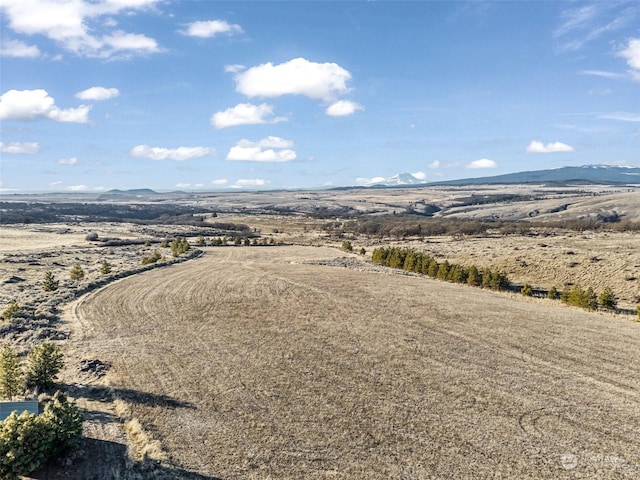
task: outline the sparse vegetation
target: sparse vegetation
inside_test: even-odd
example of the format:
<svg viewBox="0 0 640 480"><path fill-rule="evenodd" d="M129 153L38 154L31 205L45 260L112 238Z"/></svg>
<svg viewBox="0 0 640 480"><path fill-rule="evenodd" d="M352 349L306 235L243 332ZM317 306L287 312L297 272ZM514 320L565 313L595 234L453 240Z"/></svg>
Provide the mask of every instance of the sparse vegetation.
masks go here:
<svg viewBox="0 0 640 480"><path fill-rule="evenodd" d="M559 298L559 294L555 286L553 286L548 290L547 294L547 298L554 300Z"/></svg>
<svg viewBox="0 0 640 480"><path fill-rule="evenodd" d="M533 289L531 285L529 284L524 284L522 288L521 289L521 294L524 296L532 296L533 294Z"/></svg>
<svg viewBox="0 0 640 480"><path fill-rule="evenodd" d="M344 241L342 244L342 249L349 252L353 251L353 247L351 242L349 241Z"/></svg>

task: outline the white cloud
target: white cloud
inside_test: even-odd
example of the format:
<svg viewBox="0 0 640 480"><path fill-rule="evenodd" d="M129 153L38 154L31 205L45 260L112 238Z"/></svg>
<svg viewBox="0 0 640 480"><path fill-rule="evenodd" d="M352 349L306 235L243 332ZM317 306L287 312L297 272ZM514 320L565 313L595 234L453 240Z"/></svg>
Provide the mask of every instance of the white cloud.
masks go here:
<svg viewBox="0 0 640 480"><path fill-rule="evenodd" d="M320 63L312 62L304 58L296 58L282 64L274 65L271 62L256 66L237 74L235 78L237 91L249 97L277 97L289 94L306 96L313 99L319 99L329 102L334 100L338 96L350 92L347 83L351 78L351 74L336 63Z"/></svg>
<svg viewBox="0 0 640 480"><path fill-rule="evenodd" d="M226 65L224 68L224 72L227 73L237 73L247 68L243 65L239 64L234 64L232 65Z"/></svg>
<svg viewBox="0 0 640 480"><path fill-rule="evenodd" d="M640 81L640 39L636 38L633 38L628 41L626 48L622 50L617 55L626 59L627 63L631 69L631 74L635 79Z"/></svg>
<svg viewBox="0 0 640 480"><path fill-rule="evenodd" d="M632 122L640 122L640 115L627 112L613 112L599 115L598 118L603 119L623 121Z"/></svg>
<svg viewBox="0 0 640 480"><path fill-rule="evenodd" d="M326 110L326 114L330 116L346 116L354 114L358 110L363 110L364 108L360 105L352 101L346 100L339 100L329 106Z"/></svg>
<svg viewBox="0 0 640 480"><path fill-rule="evenodd" d="M252 142L245 139L241 140L236 144L239 146L246 147L250 147L277 148L281 149L290 148L294 146L293 141L285 139L280 137L274 136L269 136L262 139L257 142Z"/></svg>
<svg viewBox="0 0 640 480"><path fill-rule="evenodd" d="M465 168L470 169L478 169L493 168L497 167L497 163L495 161L488 159L484 158L484 159L475 160L468 164Z"/></svg>
<svg viewBox="0 0 640 480"><path fill-rule="evenodd" d="M97 86L96 87L92 87L82 91L75 94L75 97L82 100L92 100L96 101L105 100L119 96L120 92L117 88L108 88Z"/></svg>
<svg viewBox="0 0 640 480"><path fill-rule="evenodd" d="M228 180L226 179L215 179L214 181L213 179L211 183L214 185L224 185L228 183Z"/></svg>
<svg viewBox="0 0 640 480"><path fill-rule="evenodd" d="M255 105L248 103L242 103L223 111L213 114L210 120L213 126L218 129L234 126L273 123L277 123L288 119L285 117L268 118L273 115L273 106L267 104Z"/></svg>
<svg viewBox="0 0 640 480"><path fill-rule="evenodd" d="M79 185L68 186L67 185L66 190L73 191L87 191L91 188L85 185L81 184Z"/></svg>
<svg viewBox="0 0 640 480"><path fill-rule="evenodd" d="M264 186L272 182L263 179L238 179L233 186L237 188L246 187L257 187Z"/></svg>
<svg viewBox="0 0 640 480"><path fill-rule="evenodd" d="M379 176L377 177L369 178L363 177L359 177L355 180L357 185L372 185L384 182L387 178Z"/></svg>
<svg viewBox="0 0 640 480"><path fill-rule="evenodd" d="M82 0L1 0L0 7L7 21L8 28L19 34L28 35L43 35L54 41L63 48L76 54L84 56L106 58L119 54L123 51L127 54L156 52L160 50L156 41L143 35L116 31L99 32L95 32L96 27L92 21L106 15L113 15L151 8L160 0L100 0L96 1ZM102 27L108 29L113 27L115 21L111 18L101 23Z"/></svg>
<svg viewBox="0 0 640 480"><path fill-rule="evenodd" d="M554 142L546 144L546 145L539 141L533 140L526 148L526 153L551 153L568 152L572 152L575 150L572 146L559 142Z"/></svg>
<svg viewBox="0 0 640 480"><path fill-rule="evenodd" d="M620 8L621 2L593 2L579 7L565 9L561 15L563 22L553 35L558 43L557 47L560 52L576 51L582 48L588 43L598 39L604 35L617 31L634 21L638 15L638 8Z"/></svg>
<svg viewBox="0 0 640 480"><path fill-rule="evenodd" d="M588 75L595 76L612 79L622 79L627 77L623 74L605 71L595 70L585 70L578 72L581 75Z"/></svg>
<svg viewBox="0 0 640 480"><path fill-rule="evenodd" d="M63 183L63 181L55 181L50 183L49 182L49 186L55 186L62 185Z"/></svg>
<svg viewBox="0 0 640 480"><path fill-rule="evenodd" d="M88 121L88 116L91 106L82 105L76 108L62 109L56 106L54 98L49 95L46 90L40 89L34 90L10 90L0 96L0 120L31 120L39 118L47 118L56 121L64 122L85 123Z"/></svg>
<svg viewBox="0 0 640 480"><path fill-rule="evenodd" d="M215 154L215 149L208 147L187 147L183 146L173 149L157 147L151 147L147 145L137 145L130 150L130 156L148 158L154 160L162 160L169 159L179 161L184 161L189 159L202 157L207 155L211 155Z"/></svg>
<svg viewBox="0 0 640 480"><path fill-rule="evenodd" d="M0 151L5 153L16 154L32 154L37 153L40 149L38 142L29 142L21 143L17 142L7 143L0 142Z"/></svg>
<svg viewBox="0 0 640 480"><path fill-rule="evenodd" d="M230 24L223 20L214 20L210 21L198 21L188 24L187 30L180 32L186 35L203 38L209 38L219 34L225 34L232 35L238 33L242 33L243 31L240 25L234 24Z"/></svg>
<svg viewBox="0 0 640 480"><path fill-rule="evenodd" d="M78 161L77 157L73 157L64 159L66 158L59 159L57 163L61 165L75 165Z"/></svg>
<svg viewBox="0 0 640 480"><path fill-rule="evenodd" d="M429 168L436 169L434 168L439 168L441 166L441 162L439 160L435 160L429 164Z"/></svg>
<svg viewBox="0 0 640 480"><path fill-rule="evenodd" d="M22 58L34 58L39 57L41 53L38 47L34 45L29 45L19 40L8 40L0 39L0 56Z"/></svg>
<svg viewBox="0 0 640 480"><path fill-rule="evenodd" d="M280 163L292 161L296 159L297 155L295 151L291 149L293 142L279 137L270 136L256 142L252 142L245 139L239 141L236 145L231 147L227 155L226 160L233 161L246 161L263 162Z"/></svg>
<svg viewBox="0 0 640 480"><path fill-rule="evenodd" d="M412 173L411 174L411 175L419 180L421 180L423 181L427 179L427 175L425 172L419 171L418 172Z"/></svg>

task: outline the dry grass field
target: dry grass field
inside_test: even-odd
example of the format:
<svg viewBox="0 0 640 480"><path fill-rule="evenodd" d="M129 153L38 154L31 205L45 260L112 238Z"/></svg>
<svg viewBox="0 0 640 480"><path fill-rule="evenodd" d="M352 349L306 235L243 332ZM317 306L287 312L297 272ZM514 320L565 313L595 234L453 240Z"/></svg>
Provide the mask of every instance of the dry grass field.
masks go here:
<svg viewBox="0 0 640 480"><path fill-rule="evenodd" d="M148 456L160 462L140 478L255 479L339 478L344 479L395 478L638 478L640 474L640 326L629 319L419 278L368 268L341 268L319 264L343 255L332 248L292 247L208 248L203 258L126 278L84 297L67 316L74 334L66 347L69 359L96 358L111 365L107 378L89 387L76 384L81 403L95 409L86 429L109 424L112 397L120 398L118 414L136 420L126 424ZM98 478L134 478L125 465L115 463ZM110 398L98 398L108 382Z"/></svg>

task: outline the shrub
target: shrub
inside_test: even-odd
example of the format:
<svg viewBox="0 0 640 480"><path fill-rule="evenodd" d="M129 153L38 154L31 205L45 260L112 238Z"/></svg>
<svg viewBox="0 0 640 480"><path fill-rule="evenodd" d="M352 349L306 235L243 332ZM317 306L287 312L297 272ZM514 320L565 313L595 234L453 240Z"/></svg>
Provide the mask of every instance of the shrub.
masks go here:
<svg viewBox="0 0 640 480"><path fill-rule="evenodd" d="M206 244L205 238L201 235L199 235L196 240L195 244L197 245L195 246L205 246Z"/></svg>
<svg viewBox="0 0 640 480"><path fill-rule="evenodd" d="M52 400L45 406L43 414L38 416L26 411L19 415L14 410L0 425L0 477L4 480L16 480L22 476L27 475L45 463L48 459L57 458L70 451L78 448L82 433L82 417L79 409L60 392L56 392Z"/></svg>
<svg viewBox="0 0 640 480"><path fill-rule="evenodd" d="M9 321L20 311L20 307L18 303L14 300L11 300L8 305L2 313L2 317L4 321Z"/></svg>
<svg viewBox="0 0 640 480"><path fill-rule="evenodd" d="M0 397L10 399L22 393L24 385L23 380L23 373L19 363L18 354L8 346L4 346L0 351Z"/></svg>
<svg viewBox="0 0 640 480"><path fill-rule="evenodd" d="M55 440L52 444L50 451L50 456L58 457L77 449L82 435L82 428L83 418L78 408L61 392L57 391L52 400L45 407L42 417L50 427Z"/></svg>
<svg viewBox="0 0 640 480"><path fill-rule="evenodd" d="M365 255L366 253L366 249L364 247L360 247L362 248L359 251L360 255Z"/></svg>
<svg viewBox="0 0 640 480"><path fill-rule="evenodd" d="M170 248L174 257L178 257L190 249L190 245L186 239L182 237L178 237L171 242Z"/></svg>
<svg viewBox="0 0 640 480"><path fill-rule="evenodd" d="M110 263L108 261L104 260L101 265L101 269L100 270L101 274L105 275L110 273L112 271L112 267Z"/></svg>
<svg viewBox="0 0 640 480"><path fill-rule="evenodd" d="M156 251L150 256L146 256L142 258L141 263L144 265L153 264L158 262L162 258L161 254L157 251Z"/></svg>
<svg viewBox="0 0 640 480"><path fill-rule="evenodd" d="M47 390L54 386L56 378L58 374L64 365L63 355L59 347L50 342L45 342L31 349L27 357L28 366L27 369L27 386Z"/></svg>
<svg viewBox="0 0 640 480"><path fill-rule="evenodd" d="M555 286L554 286L550 288L546 296L550 299L557 299L559 298L559 294Z"/></svg>
<svg viewBox="0 0 640 480"><path fill-rule="evenodd" d="M53 439L52 431L46 421L42 418L26 411L19 415L14 410L0 425L0 478L8 480L16 480L21 476L26 475L40 466L47 460Z"/></svg>
<svg viewBox="0 0 640 480"><path fill-rule="evenodd" d="M618 300L610 287L606 287L601 294L598 301L600 307L607 309L611 309L612 310L617 308L617 302Z"/></svg>
<svg viewBox="0 0 640 480"><path fill-rule="evenodd" d="M524 284L522 288L521 289L521 294L524 296L532 296L533 294L533 289L531 285L529 284Z"/></svg>
<svg viewBox="0 0 640 480"><path fill-rule="evenodd" d="M80 264L77 263L72 266L70 273L70 276L71 280L78 281L83 279L85 275L84 271L80 265Z"/></svg>
<svg viewBox="0 0 640 480"><path fill-rule="evenodd" d="M59 286L59 282L51 271L47 271L43 280L42 286L43 290L48 292L57 290Z"/></svg>
<svg viewBox="0 0 640 480"><path fill-rule="evenodd" d="M349 252L353 251L353 247L351 242L349 241L344 241L342 244L342 249Z"/></svg>
<svg viewBox="0 0 640 480"><path fill-rule="evenodd" d="M640 306L637 306L636 310L637 312L637 318L638 316L637 321L639 321L640 323Z"/></svg>

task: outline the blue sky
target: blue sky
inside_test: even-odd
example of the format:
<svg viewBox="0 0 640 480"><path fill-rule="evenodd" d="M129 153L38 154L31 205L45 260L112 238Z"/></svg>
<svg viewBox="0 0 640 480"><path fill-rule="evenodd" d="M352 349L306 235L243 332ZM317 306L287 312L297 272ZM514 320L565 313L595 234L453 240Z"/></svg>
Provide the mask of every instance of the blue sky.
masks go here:
<svg viewBox="0 0 640 480"><path fill-rule="evenodd" d="M204 191L226 189L317 188L329 186L364 185L400 172L410 172L425 182L585 164L640 165L640 5L637 1L561 2L296 1L48 0L0 0L1 19L0 78L0 190L6 192L57 191L97 191L146 187L162 190Z"/></svg>

